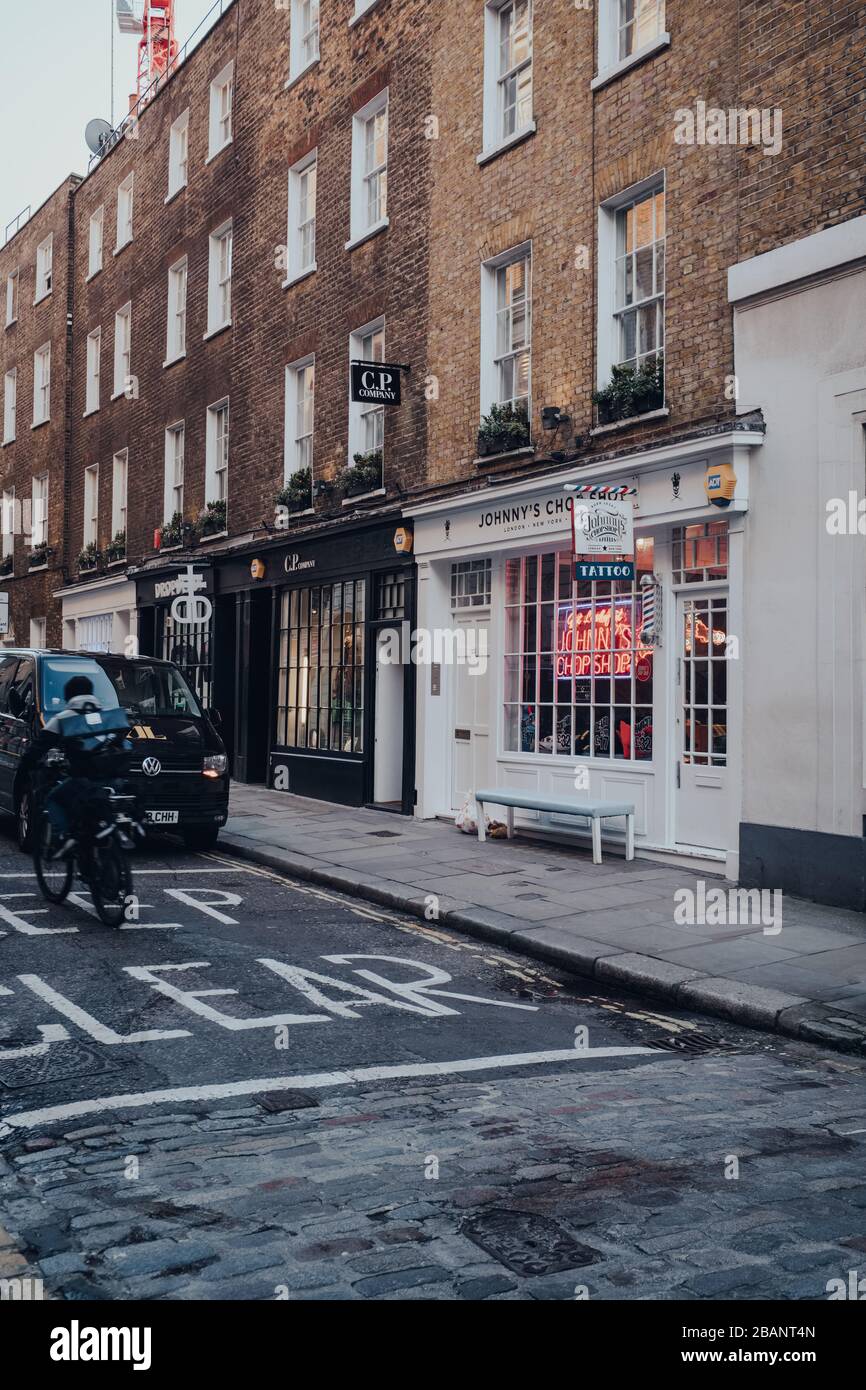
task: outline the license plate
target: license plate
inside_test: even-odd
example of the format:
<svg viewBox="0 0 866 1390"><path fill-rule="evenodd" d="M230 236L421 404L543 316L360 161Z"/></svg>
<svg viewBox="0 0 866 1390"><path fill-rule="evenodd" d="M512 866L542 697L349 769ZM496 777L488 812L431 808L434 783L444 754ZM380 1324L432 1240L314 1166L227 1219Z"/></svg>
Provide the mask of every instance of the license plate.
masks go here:
<svg viewBox="0 0 866 1390"><path fill-rule="evenodd" d="M176 810L148 810L145 814L145 822L152 824L177 824L179 821L179 812Z"/></svg>

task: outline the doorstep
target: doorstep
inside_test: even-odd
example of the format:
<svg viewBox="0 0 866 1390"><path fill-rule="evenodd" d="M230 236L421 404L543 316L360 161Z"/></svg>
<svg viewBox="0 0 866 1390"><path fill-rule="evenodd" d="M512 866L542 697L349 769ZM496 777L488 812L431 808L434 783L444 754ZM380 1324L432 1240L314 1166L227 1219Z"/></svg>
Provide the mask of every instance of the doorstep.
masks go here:
<svg viewBox="0 0 866 1390"><path fill-rule="evenodd" d="M784 896L781 931L753 926L683 925L675 920L679 892L689 889L697 903L712 888L729 886L704 868L640 857L630 862L608 853L600 866L576 842L554 843L519 834L514 840L479 840L440 820L423 821L369 808L355 809L233 783L228 824L219 837L222 849L290 876L325 886L428 921L431 904L437 907L436 925L485 939L633 993L841 1051L866 1055L866 916Z"/></svg>

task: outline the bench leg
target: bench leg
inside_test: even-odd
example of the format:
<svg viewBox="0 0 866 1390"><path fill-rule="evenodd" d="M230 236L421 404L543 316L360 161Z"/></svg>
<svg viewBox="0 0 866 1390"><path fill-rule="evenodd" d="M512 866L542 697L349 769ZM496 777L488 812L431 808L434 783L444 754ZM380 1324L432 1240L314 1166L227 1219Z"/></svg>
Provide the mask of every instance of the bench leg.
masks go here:
<svg viewBox="0 0 866 1390"><path fill-rule="evenodd" d="M483 804L476 801L478 839L482 842L486 841L486 835Z"/></svg>
<svg viewBox="0 0 866 1390"><path fill-rule="evenodd" d="M591 825L592 833L592 840L593 860L594 864L602 864L601 841L601 821L597 817L592 819Z"/></svg>
<svg viewBox="0 0 866 1390"><path fill-rule="evenodd" d="M507 816L507 839L513 839L514 831L514 809L511 805L506 808Z"/></svg>
<svg viewBox="0 0 866 1390"><path fill-rule="evenodd" d="M626 818L626 860L629 861L633 860L635 856L634 845L634 816L629 814Z"/></svg>

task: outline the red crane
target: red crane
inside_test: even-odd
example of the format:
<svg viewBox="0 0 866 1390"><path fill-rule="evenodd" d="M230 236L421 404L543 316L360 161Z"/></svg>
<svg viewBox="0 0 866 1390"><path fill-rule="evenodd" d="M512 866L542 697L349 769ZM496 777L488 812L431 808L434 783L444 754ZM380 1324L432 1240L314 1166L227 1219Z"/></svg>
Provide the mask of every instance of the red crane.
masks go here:
<svg viewBox="0 0 866 1390"><path fill-rule="evenodd" d="M178 52L178 45L175 35L175 0L116 0L116 11L120 32L139 34L137 91L129 97L131 109L144 97L151 85L170 71Z"/></svg>

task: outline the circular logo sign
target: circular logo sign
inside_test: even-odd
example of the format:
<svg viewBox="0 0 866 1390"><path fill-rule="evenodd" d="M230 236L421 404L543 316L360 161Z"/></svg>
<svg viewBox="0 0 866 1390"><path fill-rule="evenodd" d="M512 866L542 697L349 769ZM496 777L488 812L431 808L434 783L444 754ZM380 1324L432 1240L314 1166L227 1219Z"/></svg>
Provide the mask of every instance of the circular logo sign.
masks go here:
<svg viewBox="0 0 866 1390"><path fill-rule="evenodd" d="M639 682L646 682L650 680L652 675L652 658L647 656L638 659L636 667L636 677Z"/></svg>
<svg viewBox="0 0 866 1390"><path fill-rule="evenodd" d="M161 772L161 762L155 757L149 757L143 760L142 766L144 773L151 778L157 775Z"/></svg>

